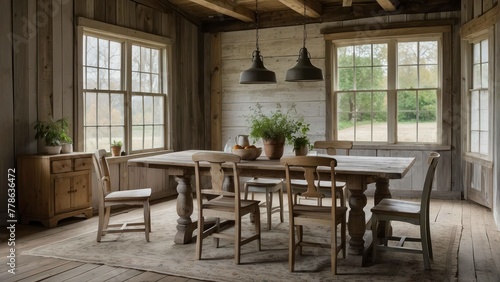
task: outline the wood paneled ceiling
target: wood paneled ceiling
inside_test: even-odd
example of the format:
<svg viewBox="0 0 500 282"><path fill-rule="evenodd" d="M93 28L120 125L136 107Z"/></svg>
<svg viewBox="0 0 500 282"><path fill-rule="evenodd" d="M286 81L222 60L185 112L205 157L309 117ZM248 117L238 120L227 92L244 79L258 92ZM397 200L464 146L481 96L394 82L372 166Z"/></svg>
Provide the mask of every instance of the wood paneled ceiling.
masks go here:
<svg viewBox="0 0 500 282"><path fill-rule="evenodd" d="M371 17L392 14L405 14L455 11L460 10L460 0L263 0L258 0L259 27L264 28L304 24L304 1L306 5L306 23L330 22ZM203 31L209 32L243 30L255 28L255 11L256 5L255 0L132 0L139 3L159 9L167 7L171 9L173 8L201 27Z"/></svg>

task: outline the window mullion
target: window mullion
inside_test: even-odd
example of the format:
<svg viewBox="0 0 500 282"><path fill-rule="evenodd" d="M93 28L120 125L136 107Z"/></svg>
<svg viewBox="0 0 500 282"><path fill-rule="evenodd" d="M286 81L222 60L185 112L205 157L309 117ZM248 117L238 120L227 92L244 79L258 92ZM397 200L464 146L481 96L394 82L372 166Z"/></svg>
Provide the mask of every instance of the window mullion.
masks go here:
<svg viewBox="0 0 500 282"><path fill-rule="evenodd" d="M388 44L388 80L387 103L387 115L388 137L387 139L389 144L395 144L397 141L397 83L397 50L396 46L397 42L396 40L390 40Z"/></svg>
<svg viewBox="0 0 500 282"><path fill-rule="evenodd" d="M132 48L129 40L126 40L124 44L124 51L125 56L123 56L122 63L122 72L125 76L124 87L125 85L125 96L126 96L124 100L125 104L125 108L124 110L126 114L124 122L125 122L124 128L125 132L126 148L127 152L132 152L132 146L131 113L132 85L131 87L132 79L132 66L131 59L132 61L131 48Z"/></svg>

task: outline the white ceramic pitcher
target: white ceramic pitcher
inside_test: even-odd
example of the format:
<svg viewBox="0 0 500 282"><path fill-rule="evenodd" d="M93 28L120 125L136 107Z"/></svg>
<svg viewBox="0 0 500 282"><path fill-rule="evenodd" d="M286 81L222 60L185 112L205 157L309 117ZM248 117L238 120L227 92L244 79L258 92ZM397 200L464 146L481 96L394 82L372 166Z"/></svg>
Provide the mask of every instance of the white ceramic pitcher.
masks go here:
<svg viewBox="0 0 500 282"><path fill-rule="evenodd" d="M244 135L240 134L241 135L237 135L235 139L236 144L237 144L243 147L249 146L250 144L249 140L248 135Z"/></svg>

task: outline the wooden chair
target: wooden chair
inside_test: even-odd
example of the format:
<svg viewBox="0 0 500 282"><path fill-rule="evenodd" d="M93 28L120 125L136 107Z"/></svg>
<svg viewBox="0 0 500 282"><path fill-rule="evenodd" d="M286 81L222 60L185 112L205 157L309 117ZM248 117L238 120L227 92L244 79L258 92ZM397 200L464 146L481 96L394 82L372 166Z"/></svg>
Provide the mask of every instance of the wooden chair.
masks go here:
<svg viewBox="0 0 500 282"><path fill-rule="evenodd" d="M93 156L93 161L98 180L99 190L99 219L97 237L97 242L101 242L101 237L109 233L140 232L145 232L146 241L149 242L149 234L151 231L150 206L149 201L151 193L151 188L117 191L111 191L111 185L109 167L106 158L106 150L101 149L96 151ZM144 222L129 223L109 224L110 218L111 206L122 205L143 206L144 214ZM130 226L144 226L142 227L137 227L127 228Z"/></svg>
<svg viewBox="0 0 500 282"><path fill-rule="evenodd" d="M318 141L314 142L314 149L325 149L328 155L336 155L338 149L345 150L345 154L349 156L349 151L353 146L353 141ZM344 206L347 199L347 193L345 193L346 182L337 181L335 190L336 196L341 202ZM305 181L299 180L292 180L292 188L296 196L294 200L297 201L297 196L300 196L300 192L304 192L306 189L306 185ZM331 197L329 187L332 185L328 181L323 181L320 188L326 197ZM322 199L318 197L318 205L321 206L322 204Z"/></svg>
<svg viewBox="0 0 500 282"><path fill-rule="evenodd" d="M244 199L247 200L249 191L252 195L252 201L254 198L254 193L265 193L266 197L266 202L262 204L266 205L267 215L267 226L268 230L271 230L271 219L273 211L279 211L280 215L280 221L284 223L283 206L283 188L282 190L283 182L281 179L272 179L254 178L244 183ZM273 202L273 194L278 191L279 203L279 207L273 208L272 204Z"/></svg>
<svg viewBox="0 0 500 282"><path fill-rule="evenodd" d="M386 222L385 238L383 238L383 245L373 244L373 254L372 258L375 263L377 251L395 251L415 253L421 253L423 257L425 269L431 269L430 260L433 256L432 251L429 216L430 196L431 191L436 168L440 154L434 152L429 155L428 161L429 165L423 187L421 202L415 202L393 199L384 199L371 209L372 215L372 232L375 243L377 238L377 224L380 222ZM411 224L420 226L420 238L416 238L404 236L388 236L389 221L397 221L406 222ZM406 241L413 242L420 242L422 247L421 249L405 247L404 244ZM389 245L387 241L397 241L397 245Z"/></svg>
<svg viewBox="0 0 500 282"><path fill-rule="evenodd" d="M257 248L260 252L261 246L260 214L259 201L240 199L240 193L239 174L237 166L241 159L238 155L228 153L216 152L201 152L193 154L192 159L195 163L196 194L198 210L198 227L195 259L199 260L201 259L203 239L210 235L215 238L216 247L218 247L219 239L230 239L234 240L235 258L235 263L239 265L240 261L241 246L257 239ZM242 238L241 229L242 217L250 213L255 219L255 234L247 238ZM203 173L200 169L200 162L209 162L210 166L211 188L202 188L201 177ZM220 219L234 220L235 224L235 230L234 234L220 233ZM232 174L234 182L234 192L225 191L223 188L224 178ZM212 217L216 218L215 225L205 230L205 217ZM223 168L223 163L228 163L232 166L228 169ZM203 201L204 196L208 196L209 200Z"/></svg>
<svg viewBox="0 0 500 282"><path fill-rule="evenodd" d="M337 274L337 256L341 249L345 249L346 245L345 228L346 230L346 214L347 208L344 206L337 206L337 201L332 200L332 206L315 206L299 204L292 200L293 193L288 193L289 217L289 268L293 273L295 262L295 255L297 248L302 255L302 246L308 246L330 248L332 273ZM304 174L304 178L307 183L307 190L301 195L312 198L322 198L326 196L318 189L321 185L317 171L317 166L325 166L330 167L330 183L335 183L335 172L336 160L328 157L312 156L296 156L294 157L285 157L281 158L281 164L285 165L286 173L286 182L288 191L291 191L291 172L297 173L297 169L303 170ZM331 228L331 238L329 243L321 243L310 240L305 240L303 234L303 226L326 226ZM340 243L337 242L337 225L341 225L341 239ZM335 191L335 185L330 185L330 191L333 195ZM295 235L295 226L297 229L297 242Z"/></svg>

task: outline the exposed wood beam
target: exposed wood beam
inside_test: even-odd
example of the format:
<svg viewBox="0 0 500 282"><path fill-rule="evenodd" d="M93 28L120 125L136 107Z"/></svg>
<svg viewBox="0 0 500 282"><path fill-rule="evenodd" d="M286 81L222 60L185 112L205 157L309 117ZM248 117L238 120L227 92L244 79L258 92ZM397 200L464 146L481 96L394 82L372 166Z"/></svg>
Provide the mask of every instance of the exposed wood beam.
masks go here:
<svg viewBox="0 0 500 282"><path fill-rule="evenodd" d="M390 13L383 10L380 5L374 2L373 4L354 5L351 7L343 7L340 5L324 8L323 15L319 18L310 18L306 20L306 24L315 23L323 23L357 19L373 17L373 15L377 15L382 16ZM265 28L282 27L287 26L300 25L304 23L303 17L295 13L291 13L288 11L278 11L274 12L259 13L259 28ZM411 7L401 6L394 14L410 14L436 12L441 12L460 11L460 2L454 2L447 4L434 2L420 5L412 5ZM246 23L237 20L217 21L206 22L203 27L203 32L222 32L244 30L255 29L255 25L250 23ZM381 24L382 28L386 24Z"/></svg>
<svg viewBox="0 0 500 282"><path fill-rule="evenodd" d="M352 0L343 0L342 6L345 7L351 7L352 5Z"/></svg>
<svg viewBox="0 0 500 282"><path fill-rule="evenodd" d="M291 9L295 11L301 15L304 15L304 3L306 6L306 16L312 18L317 18L321 17L323 9L322 5L317 1L315 0L303 0L305 1L297 0L278 0L282 3Z"/></svg>
<svg viewBox="0 0 500 282"><path fill-rule="evenodd" d="M171 13L175 11L176 12L194 24L198 26L202 26L201 20L198 19L172 4L166 0L131 0L134 2L138 4L146 6L167 14Z"/></svg>
<svg viewBox="0 0 500 282"><path fill-rule="evenodd" d="M377 1L382 8L386 11L395 11L397 6L398 6L399 2L396 0L377 0Z"/></svg>
<svg viewBox="0 0 500 282"><path fill-rule="evenodd" d="M190 0L190 1L217 12L222 14L227 15L245 22L255 22L255 12L247 8L236 4L235 2L227 0Z"/></svg>

